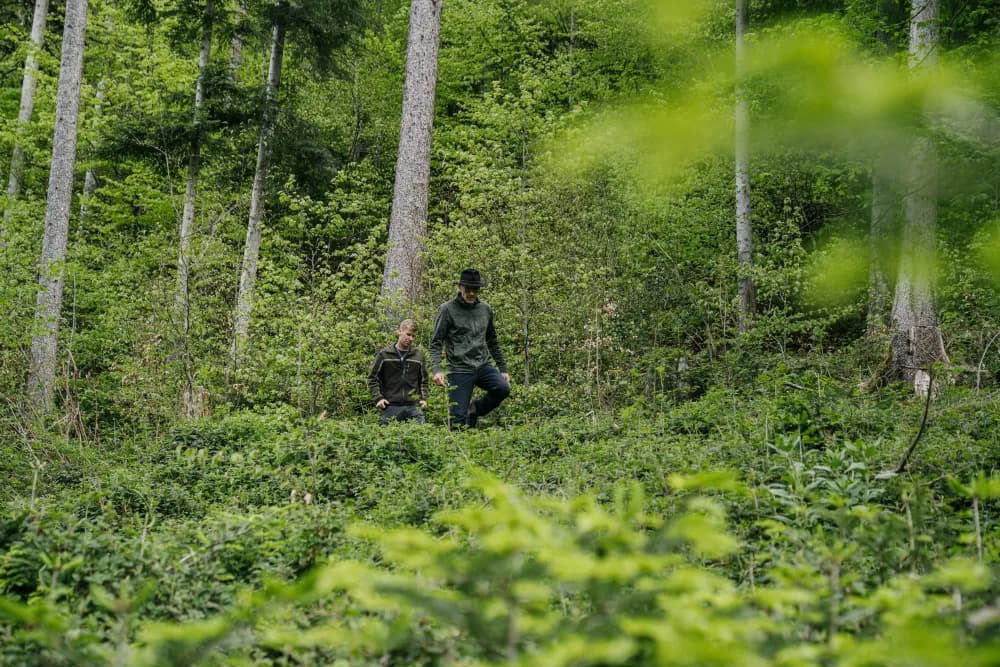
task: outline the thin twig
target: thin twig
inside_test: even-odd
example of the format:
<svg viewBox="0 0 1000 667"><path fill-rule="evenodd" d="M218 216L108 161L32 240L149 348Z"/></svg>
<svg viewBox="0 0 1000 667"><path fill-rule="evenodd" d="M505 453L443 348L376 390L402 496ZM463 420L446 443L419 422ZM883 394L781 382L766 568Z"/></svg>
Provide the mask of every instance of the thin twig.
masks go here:
<svg viewBox="0 0 1000 667"><path fill-rule="evenodd" d="M932 365L928 374L929 379L928 383L926 400L920 425L918 430L909 446L894 472L897 474L903 473L916 446L925 432L928 418L929 408L933 394L934 373Z"/></svg>

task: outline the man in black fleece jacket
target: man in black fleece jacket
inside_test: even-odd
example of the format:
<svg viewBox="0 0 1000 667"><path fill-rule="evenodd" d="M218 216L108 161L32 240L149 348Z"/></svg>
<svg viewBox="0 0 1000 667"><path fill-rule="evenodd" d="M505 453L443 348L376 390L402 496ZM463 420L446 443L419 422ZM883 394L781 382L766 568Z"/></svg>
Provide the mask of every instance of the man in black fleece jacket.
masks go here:
<svg viewBox="0 0 1000 667"><path fill-rule="evenodd" d="M442 347L446 348L448 368L450 427L475 426L479 418L493 411L510 393L510 380L505 360L496 334L492 307L477 298L483 283L476 269L464 269L458 282L459 292L455 299L446 302L439 308L429 349L435 384L445 386L446 380L442 365ZM487 392L476 401L470 401L476 385ZM497 366L490 365L490 355Z"/></svg>
<svg viewBox="0 0 1000 667"><path fill-rule="evenodd" d="M426 358L423 352L413 346L417 324L412 319L406 319L399 326L397 333L398 337L395 344L379 351L376 355L369 372L367 384L376 407L382 411L380 423L384 426L391 420L414 420L418 423L425 423L422 408L426 407L429 394L429 385Z"/></svg>

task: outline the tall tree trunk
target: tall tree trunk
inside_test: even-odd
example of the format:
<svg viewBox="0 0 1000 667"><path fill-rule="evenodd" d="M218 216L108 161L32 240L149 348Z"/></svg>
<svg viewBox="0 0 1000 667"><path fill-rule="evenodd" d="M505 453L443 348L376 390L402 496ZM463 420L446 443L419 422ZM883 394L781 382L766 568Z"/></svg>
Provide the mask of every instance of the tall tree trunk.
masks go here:
<svg viewBox="0 0 1000 667"><path fill-rule="evenodd" d="M249 218L235 314L234 334L231 354L234 369L247 337L261 241L261 222L263 215L265 189L272 149L274 130L278 109L277 95L280 83L286 28L283 18L277 18L272 33L272 44L266 88L266 97L259 139L257 161L250 206Z"/></svg>
<svg viewBox="0 0 1000 667"><path fill-rule="evenodd" d="M246 28L245 23L247 19L247 10L245 0L237 0L235 23L231 42L230 59L230 75L233 81L238 80L239 72L243 62L243 54Z"/></svg>
<svg viewBox="0 0 1000 667"><path fill-rule="evenodd" d="M196 79L193 120L193 132L179 238L177 293L174 301L181 327L181 344L185 375L183 401L185 416L190 417L195 404L193 376L188 337L190 325L189 274L189 248L194 223L198 178L201 163L200 154L203 133L202 118L205 78L210 60L213 30L214 12L213 0L206 0L204 10L198 72Z"/></svg>
<svg viewBox="0 0 1000 667"><path fill-rule="evenodd" d="M749 154L749 107L744 80L745 51L744 36L747 30L747 0L736 0L736 70L737 82L735 138L736 226L739 309L739 333L747 331L756 313L755 287L752 279L753 257L753 240L750 195Z"/></svg>
<svg viewBox="0 0 1000 667"><path fill-rule="evenodd" d="M87 216L89 208L89 201L97 187L97 175L94 167L89 167L85 173L82 195L80 203L79 224L82 226ZM101 79L98 84L96 94L96 103L94 107L93 117L91 122L92 126L96 126L101 116L104 101L105 101L105 91L106 83L104 79ZM93 151L93 143L89 148Z"/></svg>
<svg viewBox="0 0 1000 667"><path fill-rule="evenodd" d="M407 54L400 136L393 201L389 227L389 242L381 290L382 297L393 301L394 316L401 316L406 306L418 300L423 269L423 238L426 233L432 133L437 72L442 0L411 0Z"/></svg>
<svg viewBox="0 0 1000 667"><path fill-rule="evenodd" d="M28 381L28 398L37 412L48 414L52 408L57 356L59 321L62 300L64 267L67 243L76 148L87 9L87 0L67 0L57 98L53 146L47 197L42 254L39 269L39 284Z"/></svg>
<svg viewBox="0 0 1000 667"><path fill-rule="evenodd" d="M889 307L889 281L887 273L887 248L894 235L896 206L898 202L889 173L889 167L881 160L876 159L872 168L872 192L869 242L870 246L869 267L869 291L867 321L867 331L869 335L875 335L885 331L888 325Z"/></svg>
<svg viewBox="0 0 1000 667"><path fill-rule="evenodd" d="M936 258L937 191L936 174L936 149L928 137L917 137L913 143L907 171L906 193L904 197L904 222L897 280L891 318L892 349L888 379L912 382L918 373L927 373L934 362L947 359L934 302L933 281ZM937 59L938 37L938 0L913 0L910 22L909 67L915 73L935 67Z"/></svg>
<svg viewBox="0 0 1000 667"><path fill-rule="evenodd" d="M883 157L876 157L872 164L872 189L869 243L869 266L867 332L870 337L885 332L889 328L890 304L890 283L888 271L889 246L896 233L896 212L899 201L890 163ZM885 58L890 57L894 50L889 26L896 14L895 0L878 0L877 8L880 25L875 34L877 56Z"/></svg>
<svg viewBox="0 0 1000 667"><path fill-rule="evenodd" d="M531 339L530 316L530 283L527 257L529 252L528 237L528 230L526 217L527 197L527 145L528 139L526 131L522 131L521 146L519 185L520 233L520 273L522 334L523 340L524 386L531 386Z"/></svg>
<svg viewBox="0 0 1000 667"><path fill-rule="evenodd" d="M21 192L25 155L21 141L23 131L30 122L33 114L34 100L38 75L38 65L37 54L42 48L48 12L48 0L36 0L35 4L29 45L25 61L16 134L9 173L9 180L7 190L8 198L4 213L4 223L8 222L13 202Z"/></svg>

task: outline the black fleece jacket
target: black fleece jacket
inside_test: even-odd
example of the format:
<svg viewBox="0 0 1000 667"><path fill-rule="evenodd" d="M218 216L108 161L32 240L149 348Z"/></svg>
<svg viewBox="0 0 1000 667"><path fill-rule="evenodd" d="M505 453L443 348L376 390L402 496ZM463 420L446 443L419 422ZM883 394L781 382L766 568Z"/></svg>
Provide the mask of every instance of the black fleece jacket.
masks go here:
<svg viewBox="0 0 1000 667"><path fill-rule="evenodd" d="M412 405L421 400L426 400L429 395L429 378L425 353L421 350L413 348L404 353L402 359L394 345L381 350L376 354L368 375L367 384L373 400L376 404L384 398L392 405Z"/></svg>

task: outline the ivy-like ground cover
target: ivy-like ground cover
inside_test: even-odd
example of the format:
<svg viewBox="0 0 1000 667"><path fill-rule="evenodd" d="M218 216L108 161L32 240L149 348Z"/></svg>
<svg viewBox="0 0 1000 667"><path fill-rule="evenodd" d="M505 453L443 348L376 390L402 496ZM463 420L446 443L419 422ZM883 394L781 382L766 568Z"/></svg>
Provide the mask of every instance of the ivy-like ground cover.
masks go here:
<svg viewBox="0 0 1000 667"><path fill-rule="evenodd" d="M1000 484L991 474L997 451L993 419L980 395L950 388L906 473L888 476L918 424L923 405L900 395L856 396L797 376L788 391L757 390L741 396L721 389L655 414L631 409L610 420L557 419L486 427L470 433L449 434L436 425L379 427L364 421L303 420L287 412L242 413L196 422L135 442L61 444L5 445L3 455L13 471L0 530L0 664L25 665L989 665L1000 664L997 502Z"/></svg>

